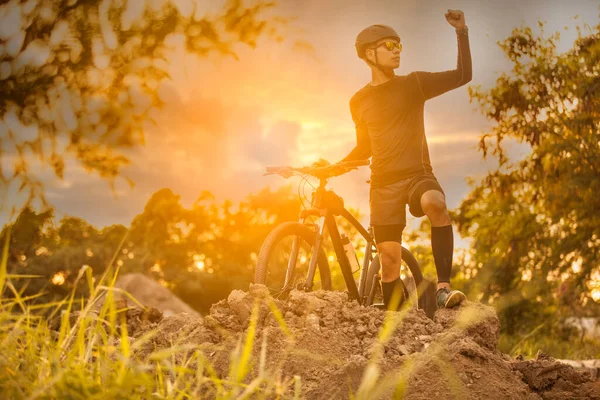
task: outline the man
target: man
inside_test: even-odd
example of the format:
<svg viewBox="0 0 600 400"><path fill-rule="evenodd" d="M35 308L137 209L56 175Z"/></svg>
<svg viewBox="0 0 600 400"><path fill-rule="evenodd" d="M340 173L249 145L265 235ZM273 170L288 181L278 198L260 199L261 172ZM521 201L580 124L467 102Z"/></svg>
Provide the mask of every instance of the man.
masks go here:
<svg viewBox="0 0 600 400"><path fill-rule="evenodd" d="M446 205L444 192L433 174L425 135L423 113L425 101L466 84L471 80L472 70L468 34L463 11L449 9L445 16L449 24L455 28L458 42L458 57L456 70L433 73L420 71L397 77L393 70L399 67L402 47L399 36L391 27L383 25L373 25L360 32L355 43L358 56L366 62L371 70L372 81L355 94L350 101L351 114L356 127L357 145L342 161L359 160L371 157L370 219L382 265L382 287L384 302L387 308L394 292L400 288L401 243L402 233L406 225L405 208L407 204L412 215L419 217L426 215L430 219L432 228L431 240L438 281L436 297L438 307L454 307L466 298L461 291L450 290L450 280L454 242L451 221Z"/></svg>

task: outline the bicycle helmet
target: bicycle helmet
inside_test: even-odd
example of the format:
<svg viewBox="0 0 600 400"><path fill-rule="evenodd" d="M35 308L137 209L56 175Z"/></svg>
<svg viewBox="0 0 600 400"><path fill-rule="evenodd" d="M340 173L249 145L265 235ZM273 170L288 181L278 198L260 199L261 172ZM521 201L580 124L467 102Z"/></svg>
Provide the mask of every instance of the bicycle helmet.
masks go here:
<svg viewBox="0 0 600 400"><path fill-rule="evenodd" d="M387 38L392 38L396 39L400 42L400 37L394 29L386 25L376 24L368 27L361 31L358 35L355 42L355 46L357 53L358 57L367 61L366 56L366 50L369 46L382 39Z"/></svg>

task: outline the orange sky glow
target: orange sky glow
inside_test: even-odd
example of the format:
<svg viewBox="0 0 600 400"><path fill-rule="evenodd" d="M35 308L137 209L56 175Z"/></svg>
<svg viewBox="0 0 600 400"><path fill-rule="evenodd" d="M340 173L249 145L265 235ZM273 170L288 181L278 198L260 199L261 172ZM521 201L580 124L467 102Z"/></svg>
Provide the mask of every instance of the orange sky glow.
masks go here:
<svg viewBox="0 0 600 400"><path fill-rule="evenodd" d="M473 65L473 80L468 84L491 87L499 73L510 71L510 65L496 42L507 37L512 29L524 23L535 28L537 19L547 21L546 32L562 31L560 52L568 49L576 35L573 25L582 20L593 25L598 21L598 1L450 1L280 1L275 13L298 17L290 28L288 40L281 44L262 39L256 49L238 48L239 60L214 56L200 60L174 45L170 65L172 81L160 88L160 95L168 104L156 114L157 125L146 130L146 146L127 153L134 163L123 172L137 183L132 189L123 181L117 182L117 197L107 191L108 185L99 178L89 175L72 163L62 183L48 177L48 198L56 206L58 216L66 214L83 217L99 227L115 223L127 224L140 212L151 194L164 186L181 195L184 205L191 205L203 190L210 190L219 199L241 200L248 194L264 187L291 183L279 177L262 177L266 165L305 165L321 157L335 163L355 146L355 133L349 110L349 98L370 79L369 68L355 56L353 44L357 33L369 24L382 23L396 27L404 45L398 76L416 70L441 71L455 68L457 51L454 32L442 15L448 8L463 9L469 30ZM489 129L489 124L469 101L468 88L464 86L425 103L426 130L434 171L447 193L449 208L457 207L469 189L464 179L483 175L494 163L484 162L476 147L479 136ZM344 197L348 205L368 214L368 168L331 181L331 187ZM304 40L312 44L313 50L293 45L293 40ZM526 148L515 146L513 155L526 154Z"/></svg>

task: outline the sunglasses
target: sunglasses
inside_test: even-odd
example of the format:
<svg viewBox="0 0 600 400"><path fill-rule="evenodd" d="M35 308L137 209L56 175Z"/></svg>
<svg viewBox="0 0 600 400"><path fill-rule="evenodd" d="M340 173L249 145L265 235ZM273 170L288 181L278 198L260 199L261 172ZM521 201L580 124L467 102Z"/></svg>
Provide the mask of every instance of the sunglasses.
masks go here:
<svg viewBox="0 0 600 400"><path fill-rule="evenodd" d="M402 51L402 45L401 43L397 43L393 41L386 41L377 46L378 47L385 46L385 47L388 51L392 51L396 48L400 51Z"/></svg>

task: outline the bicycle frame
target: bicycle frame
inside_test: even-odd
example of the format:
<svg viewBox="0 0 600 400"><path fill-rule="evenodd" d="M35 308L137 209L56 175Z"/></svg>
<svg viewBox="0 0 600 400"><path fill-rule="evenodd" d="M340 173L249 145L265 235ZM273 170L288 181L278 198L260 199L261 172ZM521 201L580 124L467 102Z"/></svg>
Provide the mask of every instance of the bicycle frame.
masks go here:
<svg viewBox="0 0 600 400"><path fill-rule="evenodd" d="M344 208L343 199L330 190L325 189L327 179L321 179L320 185L312 195L311 208L300 211L299 222L304 224L307 217L312 216L318 217L315 241L311 249L312 252L308 272L304 286L304 290L311 291L313 286L314 276L316 271L318 256L324 237L325 228L327 228L331 237L333 246L348 290L350 299L355 299L361 304L365 304L367 291L365 287L368 267L372 259L374 244L374 239L371 231L364 228L357 219L352 216L349 211ZM358 287L355 282L349 260L344 250L335 217L337 215L343 217L356 229L367 242L366 249L361 268ZM288 287L297 259L298 254L299 238L295 237L293 241L284 287Z"/></svg>

